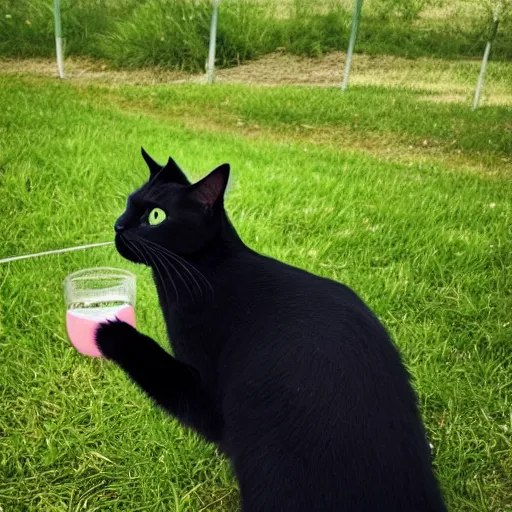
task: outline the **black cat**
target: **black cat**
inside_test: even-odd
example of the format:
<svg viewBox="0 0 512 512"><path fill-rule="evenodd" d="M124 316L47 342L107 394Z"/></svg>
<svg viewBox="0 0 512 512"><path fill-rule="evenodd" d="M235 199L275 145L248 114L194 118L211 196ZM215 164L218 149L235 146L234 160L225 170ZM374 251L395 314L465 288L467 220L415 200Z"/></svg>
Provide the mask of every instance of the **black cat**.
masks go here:
<svg viewBox="0 0 512 512"><path fill-rule="evenodd" d="M223 198L229 175L229 165L223 164L193 186L171 158L163 168L142 151L151 173L148 183L129 196L126 211L115 224L117 250L129 260L151 266L174 355L170 355L154 341L123 322L104 323L97 331L97 345L104 355L119 365L158 405L214 443L230 458L239 482L243 512L446 512L431 466L429 447L406 369L384 328L360 298L345 286L261 255L244 245L226 215Z"/></svg>

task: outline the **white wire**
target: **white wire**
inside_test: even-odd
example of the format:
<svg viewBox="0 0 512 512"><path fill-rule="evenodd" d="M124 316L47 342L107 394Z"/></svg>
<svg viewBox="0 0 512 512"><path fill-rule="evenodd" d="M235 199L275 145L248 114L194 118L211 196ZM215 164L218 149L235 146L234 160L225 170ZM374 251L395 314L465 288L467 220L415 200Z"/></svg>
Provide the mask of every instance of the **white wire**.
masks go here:
<svg viewBox="0 0 512 512"><path fill-rule="evenodd" d="M56 254L75 251L82 250L90 248L111 245L115 242L103 242L101 243L97 243L91 244L60 249L47 251L36 253L18 256L14 256L0 259L0 264L20 260L32 258L41 256L45 255Z"/></svg>

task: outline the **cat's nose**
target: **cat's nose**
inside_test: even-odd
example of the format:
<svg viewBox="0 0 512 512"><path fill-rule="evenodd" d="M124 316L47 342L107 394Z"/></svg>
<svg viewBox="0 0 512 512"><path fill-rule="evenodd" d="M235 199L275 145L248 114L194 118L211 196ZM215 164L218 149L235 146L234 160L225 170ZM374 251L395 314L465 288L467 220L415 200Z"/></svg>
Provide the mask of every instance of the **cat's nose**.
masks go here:
<svg viewBox="0 0 512 512"><path fill-rule="evenodd" d="M121 234L123 232L125 228L124 224L117 222L116 222L114 227L115 231L117 234Z"/></svg>

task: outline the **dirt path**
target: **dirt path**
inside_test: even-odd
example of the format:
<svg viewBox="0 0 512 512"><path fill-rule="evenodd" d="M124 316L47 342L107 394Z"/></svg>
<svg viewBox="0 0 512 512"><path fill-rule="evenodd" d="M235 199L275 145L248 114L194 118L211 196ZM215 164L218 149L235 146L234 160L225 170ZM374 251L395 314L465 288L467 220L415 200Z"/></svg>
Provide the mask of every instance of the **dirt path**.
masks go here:
<svg viewBox="0 0 512 512"><path fill-rule="evenodd" d="M354 55L351 84L406 88L427 91L427 100L470 104L480 64L475 60L409 59L387 56ZM345 53L335 52L320 58L314 59L276 53L234 68L218 70L216 75L218 83L249 83L265 85L295 85L340 86L345 60ZM75 82L94 82L113 86L122 84L151 85L174 83L204 83L204 75L152 68L132 70L111 70L107 64L83 59L68 58L65 63L66 77ZM484 90L483 104L512 105L512 63L490 63ZM23 60L0 60L0 72L29 73L56 78L55 61L47 59L27 59Z"/></svg>

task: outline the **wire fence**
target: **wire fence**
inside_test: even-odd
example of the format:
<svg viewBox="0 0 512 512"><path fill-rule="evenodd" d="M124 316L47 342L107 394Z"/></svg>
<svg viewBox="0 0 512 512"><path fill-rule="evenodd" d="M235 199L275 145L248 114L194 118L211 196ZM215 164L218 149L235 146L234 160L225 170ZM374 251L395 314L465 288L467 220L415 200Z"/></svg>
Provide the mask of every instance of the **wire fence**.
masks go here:
<svg viewBox="0 0 512 512"><path fill-rule="evenodd" d="M153 66L205 72L207 83L214 83L216 66L224 67L239 64L278 50L300 55L319 56L334 50L347 51L341 88L345 90L348 86L353 52L411 57L465 58L482 59L479 76L474 77L475 89L472 108L478 107L489 58L512 62L512 0L366 0L363 7L363 0L234 0L106 0L102 2L89 0L53 0L53 18L46 0L5 0L4 14L0 18L0 56L23 57L56 55L58 75L64 77L64 55L80 55L105 60L117 67L135 67Z"/></svg>

